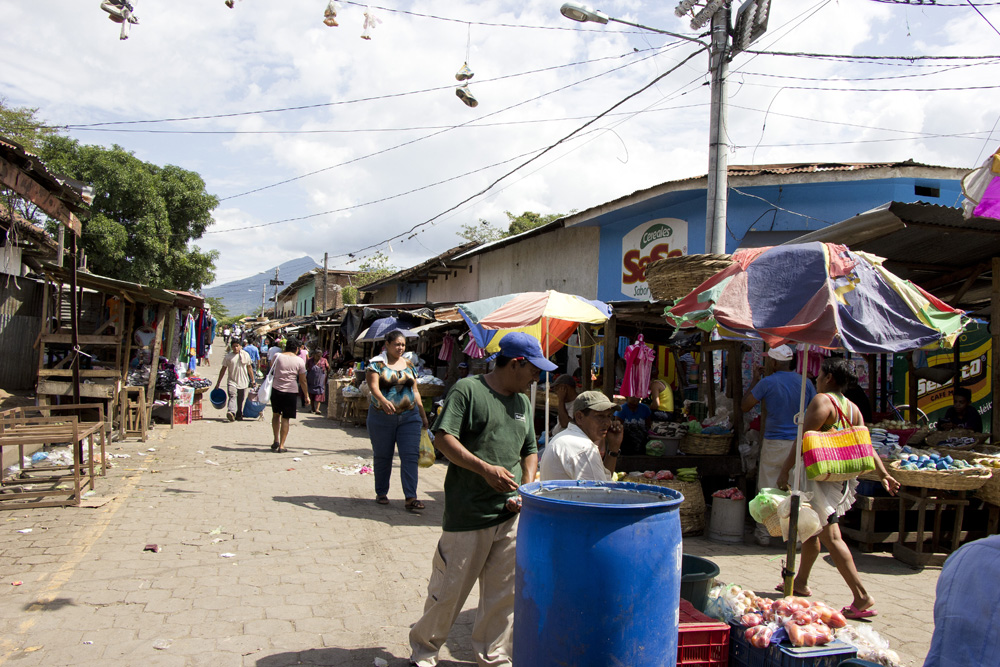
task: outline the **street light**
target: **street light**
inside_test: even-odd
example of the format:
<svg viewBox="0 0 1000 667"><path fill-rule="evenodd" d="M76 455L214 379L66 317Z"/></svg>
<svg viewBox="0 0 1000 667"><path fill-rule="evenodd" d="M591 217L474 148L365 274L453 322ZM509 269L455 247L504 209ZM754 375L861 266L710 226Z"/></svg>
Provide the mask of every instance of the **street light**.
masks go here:
<svg viewBox="0 0 1000 667"><path fill-rule="evenodd" d="M698 0L681 0L675 11L679 17L698 9L691 23L692 29L699 29L711 20L711 45L698 39L614 18L580 3L567 1L559 10L566 17L579 22L619 23L697 43L710 49L711 97L708 181L707 185L705 253L725 254L728 183L728 146L725 131L728 102L726 91L728 64L734 53L746 48L765 32L771 0L746 0L739 11L737 24L739 40L734 51L730 52L730 31L729 0L705 0L701 7Z"/></svg>

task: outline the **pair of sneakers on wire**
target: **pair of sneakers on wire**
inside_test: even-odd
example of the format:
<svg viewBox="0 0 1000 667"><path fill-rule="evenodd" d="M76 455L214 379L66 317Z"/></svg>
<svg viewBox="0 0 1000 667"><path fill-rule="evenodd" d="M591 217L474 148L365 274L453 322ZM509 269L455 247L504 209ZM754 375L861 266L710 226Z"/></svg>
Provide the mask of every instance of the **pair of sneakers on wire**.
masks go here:
<svg viewBox="0 0 1000 667"><path fill-rule="evenodd" d="M120 40L124 40L128 39L129 33L129 24L139 24L138 18L134 14L134 6L127 0L106 0L99 5L109 15L109 19L117 23L121 24Z"/></svg>
<svg viewBox="0 0 1000 667"><path fill-rule="evenodd" d="M458 81L466 83L456 89L456 94L463 103L472 108L478 107L478 102L469 87L467 82L472 79L474 75L466 61L456 74L455 77Z"/></svg>

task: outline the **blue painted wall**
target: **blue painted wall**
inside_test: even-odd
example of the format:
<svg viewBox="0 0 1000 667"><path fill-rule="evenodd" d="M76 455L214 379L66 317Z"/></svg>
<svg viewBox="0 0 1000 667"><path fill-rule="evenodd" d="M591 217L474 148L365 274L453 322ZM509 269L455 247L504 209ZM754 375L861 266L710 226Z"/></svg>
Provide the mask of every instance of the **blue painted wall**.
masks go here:
<svg viewBox="0 0 1000 667"><path fill-rule="evenodd" d="M961 197L961 186L958 180L900 178L871 180L730 188L726 252L735 252L747 231L799 231L804 234L850 218L889 202L923 202L946 206L957 206ZM687 246L685 254L705 253L705 190L695 190L666 194L602 216L585 224L601 227L598 281L598 298L607 301L624 300L635 297L622 291L623 260L623 238L642 224L665 219L675 219L687 222ZM917 188L929 188L939 190L937 198L924 192L917 194Z"/></svg>

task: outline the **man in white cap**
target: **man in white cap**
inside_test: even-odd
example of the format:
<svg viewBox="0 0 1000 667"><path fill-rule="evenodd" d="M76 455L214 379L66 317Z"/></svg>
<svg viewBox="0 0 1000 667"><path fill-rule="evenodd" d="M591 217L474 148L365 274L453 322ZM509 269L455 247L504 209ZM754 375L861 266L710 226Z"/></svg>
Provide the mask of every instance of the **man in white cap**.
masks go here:
<svg viewBox="0 0 1000 667"><path fill-rule="evenodd" d="M566 428L554 437L543 453L540 464L540 477L542 481L565 480L610 481L620 453L623 434L622 424L613 417L617 406L600 391L588 391L578 395L572 405L574 421L569 423ZM603 458L599 450L604 447Z"/></svg>
<svg viewBox="0 0 1000 667"><path fill-rule="evenodd" d="M762 401L767 412L763 419L763 437L758 468L758 488L774 488L783 465L795 443L797 428L794 418L800 410L801 376L794 372L794 352L788 345L781 345L768 350L764 369L765 377L761 378L760 368L755 369L751 387L742 400L742 411L747 412ZM755 541L762 546L770 545L770 536L763 524L758 524L755 533ZM817 393L812 382L807 380L806 395L806 406Z"/></svg>

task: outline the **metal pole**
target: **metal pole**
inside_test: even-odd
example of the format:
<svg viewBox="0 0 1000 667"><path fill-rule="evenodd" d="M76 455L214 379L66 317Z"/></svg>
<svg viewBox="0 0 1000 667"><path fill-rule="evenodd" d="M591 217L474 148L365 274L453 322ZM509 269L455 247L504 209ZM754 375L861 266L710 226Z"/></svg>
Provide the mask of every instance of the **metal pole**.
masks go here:
<svg viewBox="0 0 1000 667"><path fill-rule="evenodd" d="M728 185L728 146L726 129L728 104L727 91L729 37L728 33L729 17L729 8L720 8L711 19L712 37L710 55L711 89L711 100L708 181L707 188L705 253L725 254L726 249L726 228Z"/></svg>
<svg viewBox="0 0 1000 667"><path fill-rule="evenodd" d="M263 318L265 310L266 298L266 289L267 285L265 283L262 287L262 301L261 312L260 317Z"/></svg>
<svg viewBox="0 0 1000 667"><path fill-rule="evenodd" d="M277 283L279 274L279 270L276 266L275 273L275 277L274 300L275 305L274 308L275 315L275 319L278 319L278 304L277 299L278 291L278 287Z"/></svg>
<svg viewBox="0 0 1000 667"><path fill-rule="evenodd" d="M796 417L797 431L795 446L795 463L792 473L791 488L793 494L791 498L788 535L786 565L782 571L785 595L793 595L796 559L797 526L801 499L798 493L801 489L801 475L803 471L802 458L802 444L806 408L807 374L808 358L810 345L806 344L799 357L801 372L800 399L800 411Z"/></svg>
<svg viewBox="0 0 1000 667"><path fill-rule="evenodd" d="M322 304L323 312L326 312L328 306L327 301L328 279L328 253L324 253L324 260L323 267L324 271L323 278L323 289Z"/></svg>

